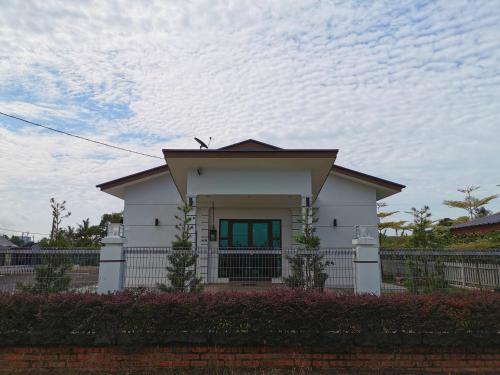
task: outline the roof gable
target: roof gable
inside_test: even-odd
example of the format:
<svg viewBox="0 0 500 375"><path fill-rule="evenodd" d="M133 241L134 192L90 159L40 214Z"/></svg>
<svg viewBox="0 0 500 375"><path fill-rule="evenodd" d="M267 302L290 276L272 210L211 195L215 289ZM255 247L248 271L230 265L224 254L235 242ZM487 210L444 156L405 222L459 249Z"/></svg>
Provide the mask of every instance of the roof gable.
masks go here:
<svg viewBox="0 0 500 375"><path fill-rule="evenodd" d="M228 150L247 151L251 151L272 150L281 150L281 148L276 146L272 145L266 143L251 139L247 139L247 140L232 144L220 148L217 150Z"/></svg>

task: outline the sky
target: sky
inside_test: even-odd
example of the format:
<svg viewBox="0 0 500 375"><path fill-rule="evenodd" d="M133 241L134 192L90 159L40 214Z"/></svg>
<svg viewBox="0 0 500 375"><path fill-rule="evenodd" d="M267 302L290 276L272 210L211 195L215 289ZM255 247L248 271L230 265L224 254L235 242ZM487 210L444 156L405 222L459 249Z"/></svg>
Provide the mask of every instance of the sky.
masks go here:
<svg viewBox="0 0 500 375"><path fill-rule="evenodd" d="M403 212L429 204L435 218L461 216L463 212L442 205L443 199L460 199L457 187L480 185L479 196L500 193L500 101L500 1L218 1L0 1L0 111L77 134L161 157L161 148L196 147L193 136L206 140L212 136L212 148L251 138L286 148L339 148L337 164L407 185L403 192L387 199L388 209L401 211L396 217L407 221L411 217ZM121 152L0 117L0 229L0 233L15 234L4 229L49 233L51 221L48 199L65 200L72 214L62 225L73 225L88 217L96 224L103 213L122 210L123 201L99 191L94 185L162 164L162 160ZM487 208L500 212L500 197Z"/></svg>

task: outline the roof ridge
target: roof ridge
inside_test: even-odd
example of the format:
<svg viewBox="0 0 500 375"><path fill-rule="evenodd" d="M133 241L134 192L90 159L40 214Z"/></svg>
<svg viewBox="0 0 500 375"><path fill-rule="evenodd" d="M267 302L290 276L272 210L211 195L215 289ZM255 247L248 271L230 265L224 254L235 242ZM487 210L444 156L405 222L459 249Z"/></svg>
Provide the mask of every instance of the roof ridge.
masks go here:
<svg viewBox="0 0 500 375"><path fill-rule="evenodd" d="M279 150L283 149L277 146L273 145L260 141L250 138L239 142L227 145L217 149L220 150L231 150L231 149L244 144L247 143L253 143L270 148L271 149Z"/></svg>

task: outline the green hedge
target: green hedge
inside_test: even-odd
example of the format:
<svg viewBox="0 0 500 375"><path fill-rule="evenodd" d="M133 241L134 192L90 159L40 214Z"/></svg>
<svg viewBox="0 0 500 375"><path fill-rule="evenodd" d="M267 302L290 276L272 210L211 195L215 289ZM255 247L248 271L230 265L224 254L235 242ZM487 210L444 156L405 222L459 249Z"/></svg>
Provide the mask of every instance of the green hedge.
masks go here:
<svg viewBox="0 0 500 375"><path fill-rule="evenodd" d="M354 346L492 346L500 344L500 293L471 293L459 295L440 295L418 296L413 295L371 296L358 296L281 290L261 293L216 293L182 294L155 293L145 294L123 293L111 295L81 294L68 293L48 295L14 294L0 294L0 345L117 345L132 346L183 343L242 345L284 345L332 348L348 348Z"/></svg>

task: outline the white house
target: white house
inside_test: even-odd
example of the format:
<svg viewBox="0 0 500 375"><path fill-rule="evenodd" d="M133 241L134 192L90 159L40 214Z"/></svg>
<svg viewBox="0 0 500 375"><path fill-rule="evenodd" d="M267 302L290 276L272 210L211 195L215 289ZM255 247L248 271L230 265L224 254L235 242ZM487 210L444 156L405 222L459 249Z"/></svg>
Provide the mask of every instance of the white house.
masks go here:
<svg viewBox="0 0 500 375"><path fill-rule="evenodd" d="M317 208L317 233L321 240L321 248L351 248L356 226L365 226L377 238L377 221L376 202L401 191L405 186L336 165L337 149L284 149L250 139L217 149L163 149L167 164L97 185L103 191L124 200L124 230L128 248L169 247L174 239L177 209L183 202L189 203L194 207L192 241L197 248L218 249L218 259L204 261L208 269L206 277L215 282L228 281L228 274L221 275L221 256L231 255L231 251L250 254L260 251L289 249L295 246L294 237L302 228L299 222L303 208L309 206ZM279 270L270 276L274 281L280 279L283 273ZM266 261L268 266L281 268L269 257ZM156 262L152 254L151 261Z"/></svg>

